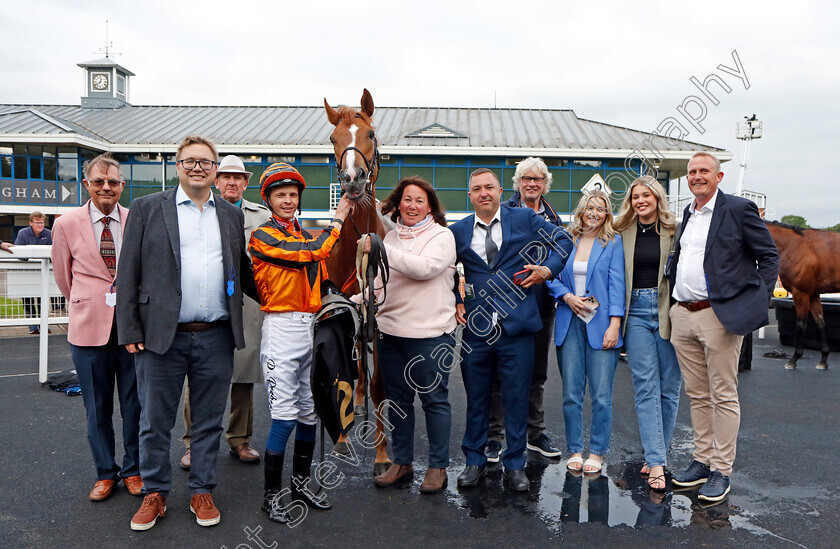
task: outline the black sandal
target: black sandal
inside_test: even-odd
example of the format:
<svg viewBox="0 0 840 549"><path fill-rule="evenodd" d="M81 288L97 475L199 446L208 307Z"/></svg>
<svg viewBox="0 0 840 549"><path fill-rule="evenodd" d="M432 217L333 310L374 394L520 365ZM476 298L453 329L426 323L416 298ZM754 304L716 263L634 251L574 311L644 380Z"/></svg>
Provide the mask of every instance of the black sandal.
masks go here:
<svg viewBox="0 0 840 549"><path fill-rule="evenodd" d="M651 476L647 479L647 482L649 489L658 492L665 492L667 484L666 479L664 474L661 475ZM660 481L663 483L661 488L652 486L652 483L657 483Z"/></svg>

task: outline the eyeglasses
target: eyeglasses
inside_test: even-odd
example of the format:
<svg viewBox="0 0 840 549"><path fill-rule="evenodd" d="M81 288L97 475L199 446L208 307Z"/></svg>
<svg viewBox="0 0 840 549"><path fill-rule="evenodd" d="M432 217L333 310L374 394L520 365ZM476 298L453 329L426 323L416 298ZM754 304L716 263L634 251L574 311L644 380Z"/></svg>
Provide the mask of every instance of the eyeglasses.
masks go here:
<svg viewBox="0 0 840 549"><path fill-rule="evenodd" d="M203 171L208 171L212 169L218 163L210 160L183 159L176 161L181 163L182 167L186 170L193 170L198 164Z"/></svg>
<svg viewBox="0 0 840 549"><path fill-rule="evenodd" d="M106 182L112 187L120 186L123 182L121 180L113 179L105 179L97 178L99 179L88 180L88 184L92 187L98 188L103 186Z"/></svg>
<svg viewBox="0 0 840 549"><path fill-rule="evenodd" d="M521 180L526 183L540 183L544 182L546 178L544 177L540 177L524 176L520 178L522 179Z"/></svg>

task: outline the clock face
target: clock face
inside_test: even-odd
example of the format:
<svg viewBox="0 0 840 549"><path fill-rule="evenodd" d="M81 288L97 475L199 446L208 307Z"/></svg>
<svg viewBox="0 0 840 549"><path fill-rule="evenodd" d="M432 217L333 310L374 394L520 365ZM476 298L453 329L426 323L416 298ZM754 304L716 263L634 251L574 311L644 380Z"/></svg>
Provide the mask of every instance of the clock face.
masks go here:
<svg viewBox="0 0 840 549"><path fill-rule="evenodd" d="M95 74L92 79L92 83L93 89L100 91L107 90L109 86L109 80L108 75L104 74Z"/></svg>

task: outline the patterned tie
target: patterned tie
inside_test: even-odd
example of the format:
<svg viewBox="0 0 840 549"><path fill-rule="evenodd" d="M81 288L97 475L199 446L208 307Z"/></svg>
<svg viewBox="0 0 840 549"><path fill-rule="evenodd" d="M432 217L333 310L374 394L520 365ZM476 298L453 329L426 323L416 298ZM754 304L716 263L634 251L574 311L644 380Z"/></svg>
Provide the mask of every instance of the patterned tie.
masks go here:
<svg viewBox="0 0 840 549"><path fill-rule="evenodd" d="M478 224L486 231L485 242L485 250L488 266L492 266L499 251L497 246L491 236L492 228L498 221L498 219L494 219L489 226L479 222Z"/></svg>
<svg viewBox="0 0 840 549"><path fill-rule="evenodd" d="M100 253L113 279L115 277L116 269L116 257L115 244L113 239L113 235L109 227L109 223L112 218L105 216L101 220L104 226L101 236L100 243Z"/></svg>

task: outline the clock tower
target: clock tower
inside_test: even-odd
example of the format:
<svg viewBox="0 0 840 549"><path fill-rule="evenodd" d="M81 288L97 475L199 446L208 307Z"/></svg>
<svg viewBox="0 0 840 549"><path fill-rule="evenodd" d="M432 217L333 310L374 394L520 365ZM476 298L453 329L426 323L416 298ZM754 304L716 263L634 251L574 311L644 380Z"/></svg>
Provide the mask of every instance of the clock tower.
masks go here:
<svg viewBox="0 0 840 549"><path fill-rule="evenodd" d="M85 95L81 99L82 108L101 109L113 109L128 105L129 79L134 74L108 57L79 64L77 65L85 70Z"/></svg>

